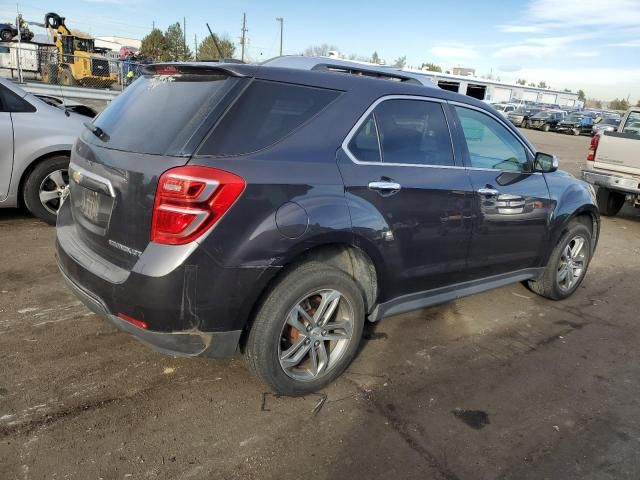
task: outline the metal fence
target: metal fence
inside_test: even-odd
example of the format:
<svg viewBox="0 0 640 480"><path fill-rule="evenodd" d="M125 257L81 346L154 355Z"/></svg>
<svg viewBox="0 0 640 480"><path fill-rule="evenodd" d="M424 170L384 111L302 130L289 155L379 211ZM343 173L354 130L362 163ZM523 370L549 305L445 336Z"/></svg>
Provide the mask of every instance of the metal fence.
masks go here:
<svg viewBox="0 0 640 480"><path fill-rule="evenodd" d="M122 90L140 75L141 64L131 58L117 58L117 54L112 52L102 53L94 53L60 54L54 46L29 43L0 43L0 76L11 78L24 82L41 82L45 84L57 85L69 87L84 87L96 89Z"/></svg>

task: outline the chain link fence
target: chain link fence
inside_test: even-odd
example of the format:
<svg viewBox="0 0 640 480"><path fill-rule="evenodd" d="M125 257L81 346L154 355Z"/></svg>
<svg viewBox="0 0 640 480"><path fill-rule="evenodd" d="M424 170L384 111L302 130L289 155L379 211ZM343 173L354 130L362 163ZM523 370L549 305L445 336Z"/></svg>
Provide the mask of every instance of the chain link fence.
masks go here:
<svg viewBox="0 0 640 480"><path fill-rule="evenodd" d="M27 82L41 82L47 84L71 87L84 87L98 89L123 90L139 76L143 65L133 57L119 58L117 52L98 53L80 52L75 55L71 54L59 53L55 46L30 43L19 43L0 43L0 76L6 77Z"/></svg>

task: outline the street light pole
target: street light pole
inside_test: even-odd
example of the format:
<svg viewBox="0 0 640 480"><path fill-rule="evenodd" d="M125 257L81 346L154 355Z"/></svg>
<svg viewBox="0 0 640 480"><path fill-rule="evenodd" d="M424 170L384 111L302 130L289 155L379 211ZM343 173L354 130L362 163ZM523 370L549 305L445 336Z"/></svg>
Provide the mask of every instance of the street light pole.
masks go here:
<svg viewBox="0 0 640 480"><path fill-rule="evenodd" d="M284 55L283 54L283 28L284 18L282 17L278 17L277 16L276 21L280 22L280 56Z"/></svg>

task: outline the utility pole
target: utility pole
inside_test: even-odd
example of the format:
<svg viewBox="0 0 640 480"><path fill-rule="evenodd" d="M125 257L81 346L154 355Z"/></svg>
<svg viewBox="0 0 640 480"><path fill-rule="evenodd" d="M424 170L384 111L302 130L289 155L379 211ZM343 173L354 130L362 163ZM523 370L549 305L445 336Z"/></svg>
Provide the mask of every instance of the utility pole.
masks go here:
<svg viewBox="0 0 640 480"><path fill-rule="evenodd" d="M198 49L197 34L194 34L194 45L195 57L195 61L198 61Z"/></svg>
<svg viewBox="0 0 640 480"><path fill-rule="evenodd" d="M246 27L246 13L243 13L243 23L242 27L241 46L241 61L244 62L245 56L246 33L248 31Z"/></svg>
<svg viewBox="0 0 640 480"><path fill-rule="evenodd" d="M284 55L283 54L283 28L284 18L282 17L276 17L276 21L280 22L280 56Z"/></svg>
<svg viewBox="0 0 640 480"><path fill-rule="evenodd" d="M187 35L186 28L186 17L183 17L183 60L187 60L186 56L187 52L186 33Z"/></svg>
<svg viewBox="0 0 640 480"><path fill-rule="evenodd" d="M156 20L152 21L152 30L155 30L156 26L155 28L155 21Z"/></svg>

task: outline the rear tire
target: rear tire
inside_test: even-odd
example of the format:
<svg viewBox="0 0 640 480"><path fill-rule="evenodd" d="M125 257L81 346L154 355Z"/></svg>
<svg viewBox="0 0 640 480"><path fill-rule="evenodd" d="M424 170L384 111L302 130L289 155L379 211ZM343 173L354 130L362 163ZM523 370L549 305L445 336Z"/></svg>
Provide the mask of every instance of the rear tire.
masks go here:
<svg viewBox="0 0 640 480"><path fill-rule="evenodd" d="M580 134L580 130L576 128L575 127L572 131L574 136L579 136Z"/></svg>
<svg viewBox="0 0 640 480"><path fill-rule="evenodd" d="M64 188L68 185L68 174L69 158L65 156L57 156L43 161L35 167L26 179L23 191L23 201L28 210L36 217L51 225L55 225L57 217L57 212L60 206Z"/></svg>
<svg viewBox="0 0 640 480"><path fill-rule="evenodd" d="M314 392L333 382L347 367L356 355L362 334L365 316L364 301L359 288L353 279L342 271L315 261L301 264L293 268L276 282L259 306L243 349L246 363L250 370L277 393L287 395L302 395Z"/></svg>
<svg viewBox="0 0 640 480"><path fill-rule="evenodd" d="M77 83L71 72L68 68L65 68L62 73L61 77L61 81L62 85L69 86L73 86L77 84Z"/></svg>
<svg viewBox="0 0 640 480"><path fill-rule="evenodd" d="M620 211L624 204L626 199L625 195L599 186L596 196L596 202L600 211L603 216L615 216Z"/></svg>
<svg viewBox="0 0 640 480"><path fill-rule="evenodd" d="M542 275L534 280L529 280L528 285L531 291L546 298L554 300L562 300L567 298L575 292L584 279L590 262L592 249L592 232L585 224L574 220L563 235L553 251ZM569 253L575 251L575 258Z"/></svg>
<svg viewBox="0 0 640 480"><path fill-rule="evenodd" d="M547 132L549 132L550 128L549 124L544 124L542 128L542 131Z"/></svg>

